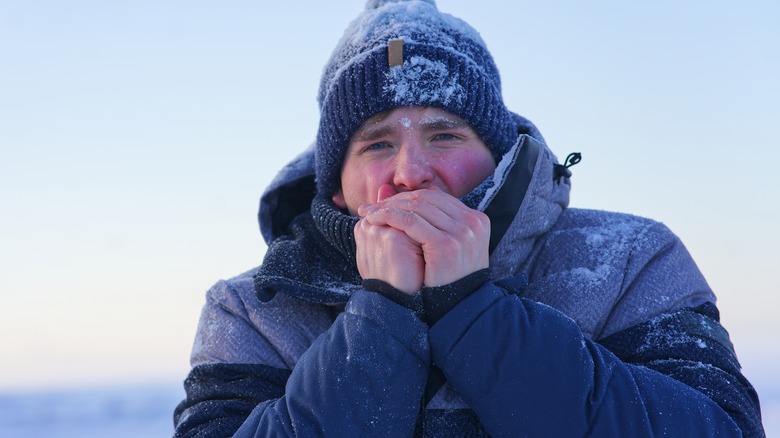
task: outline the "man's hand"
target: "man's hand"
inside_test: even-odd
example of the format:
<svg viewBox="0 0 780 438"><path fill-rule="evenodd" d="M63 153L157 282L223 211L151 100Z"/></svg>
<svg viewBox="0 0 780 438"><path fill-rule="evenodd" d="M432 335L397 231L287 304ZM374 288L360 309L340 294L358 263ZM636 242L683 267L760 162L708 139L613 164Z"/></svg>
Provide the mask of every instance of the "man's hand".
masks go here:
<svg viewBox="0 0 780 438"><path fill-rule="evenodd" d="M423 286L433 287L449 284L474 272L489 266L489 253L490 221L484 213L468 208L456 198L439 190L426 189L400 193L382 197L384 188L390 186L382 186L378 203L360 206L358 213L362 218L356 230L356 240L360 241L364 237L358 235L358 228L368 228L378 227L385 232L397 231L403 233L407 241L394 234L387 242L392 242L393 246L383 249L376 246L364 246L364 250L374 250L377 265L394 265L398 263L404 266L412 265L418 270L422 262L423 276L422 285L415 290L401 288L388 278L376 277L407 293L414 293ZM407 258L415 244L418 248L412 263L396 258L396 254ZM418 278L410 276L404 284L410 287ZM360 268L360 255L357 262Z"/></svg>
<svg viewBox="0 0 780 438"><path fill-rule="evenodd" d="M375 224L363 217L357 224L354 230L356 245L356 260L359 273L363 279L378 279L384 281L399 290L408 294L414 294L422 288L424 279L424 266L423 252L421 246L400 230L383 224ZM395 190L390 185L382 185L377 196L379 202L395 194Z"/></svg>

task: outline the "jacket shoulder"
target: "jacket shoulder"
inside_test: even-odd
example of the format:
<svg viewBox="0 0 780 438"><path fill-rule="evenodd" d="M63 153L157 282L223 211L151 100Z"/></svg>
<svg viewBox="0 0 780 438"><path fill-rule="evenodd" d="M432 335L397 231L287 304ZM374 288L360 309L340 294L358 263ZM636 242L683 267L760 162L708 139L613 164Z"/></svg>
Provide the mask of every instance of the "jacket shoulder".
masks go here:
<svg viewBox="0 0 780 438"><path fill-rule="evenodd" d="M605 336L663 313L686 307L695 306L715 299L706 282L679 238L665 225L655 220L623 213L580 209L567 209L550 231L539 239L526 267L529 277L529 297L557 308L577 321L585 333L594 338Z"/></svg>
<svg viewBox="0 0 780 438"><path fill-rule="evenodd" d="M254 276L260 268L255 268L229 279L219 281L208 290L202 311L191 356L192 365L223 363L248 364L262 364L291 369L302 354L319 334L329 327L338 311L327 306L309 303L283 294L277 294L269 301L260 301L254 287Z"/></svg>
<svg viewBox="0 0 780 438"><path fill-rule="evenodd" d="M575 208L568 208L562 214L559 220L553 228L552 232L561 231L572 229L577 229L597 227L602 228L608 228L616 232L622 231L629 233L636 229L654 225L658 225L664 227L662 223L652 219L625 213L602 210Z"/></svg>
<svg viewBox="0 0 780 438"><path fill-rule="evenodd" d="M681 244L680 239L663 223L647 218L629 214L597 210L575 209L567 209L553 228L539 240L539 248L542 261L546 259L555 260L554 265L561 269L577 265L588 266L596 270L625 265L630 259L644 259L671 245Z"/></svg>

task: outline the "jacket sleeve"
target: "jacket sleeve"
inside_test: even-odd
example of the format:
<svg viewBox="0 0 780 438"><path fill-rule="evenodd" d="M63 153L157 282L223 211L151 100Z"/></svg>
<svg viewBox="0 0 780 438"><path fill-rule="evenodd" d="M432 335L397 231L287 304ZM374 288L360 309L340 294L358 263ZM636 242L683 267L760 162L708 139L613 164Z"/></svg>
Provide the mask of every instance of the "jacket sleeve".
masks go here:
<svg viewBox="0 0 780 438"><path fill-rule="evenodd" d="M719 348L708 357L699 353L718 336L706 339L675 332L656 320L644 326L645 333L631 337L633 342L623 342L622 360L606 348L584 336L575 322L551 307L510 294L492 283L488 283L456 306L430 329L430 345L433 363L442 369L449 383L477 414L491 436L655 436L672 432L679 436L762 436L756 395L741 376L731 349ZM652 341L664 338L675 348L658 349ZM705 321L709 327L722 330L715 320ZM650 368L651 357L666 357ZM685 331L684 324L677 329Z"/></svg>
<svg viewBox="0 0 780 438"><path fill-rule="evenodd" d="M430 361L426 326L409 310L373 292L357 291L335 321L302 355L289 374L268 366L218 364L194 368L189 377L188 400L178 411L177 436L230 436L235 432L236 437L269 436L406 436L413 434ZM215 374L214 369L223 370Z"/></svg>

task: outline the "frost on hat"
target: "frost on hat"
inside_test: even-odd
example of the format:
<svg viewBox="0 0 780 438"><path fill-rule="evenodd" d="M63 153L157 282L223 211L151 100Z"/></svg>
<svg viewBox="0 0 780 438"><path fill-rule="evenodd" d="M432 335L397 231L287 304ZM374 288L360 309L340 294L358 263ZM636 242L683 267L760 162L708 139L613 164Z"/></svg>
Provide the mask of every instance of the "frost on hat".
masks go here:
<svg viewBox="0 0 780 438"><path fill-rule="evenodd" d="M341 167L350 137L364 121L381 112L403 106L433 106L457 115L469 123L491 150L497 162L516 140L517 130L510 113L503 104L499 73L491 56L479 34L465 22L448 14L439 12L433 0L369 0L364 11L349 25L324 69L318 96L321 118L317 137L316 156L317 189L321 195L330 196L339 188Z"/></svg>

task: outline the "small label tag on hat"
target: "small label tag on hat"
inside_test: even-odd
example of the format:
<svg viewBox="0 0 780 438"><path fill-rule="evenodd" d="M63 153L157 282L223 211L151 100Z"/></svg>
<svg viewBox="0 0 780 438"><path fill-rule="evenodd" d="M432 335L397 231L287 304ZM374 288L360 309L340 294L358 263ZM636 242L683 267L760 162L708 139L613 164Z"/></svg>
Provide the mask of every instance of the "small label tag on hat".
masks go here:
<svg viewBox="0 0 780 438"><path fill-rule="evenodd" d="M399 38L400 39L392 39L388 41L388 58L389 66L392 67L398 66L403 64L403 48L404 40Z"/></svg>

